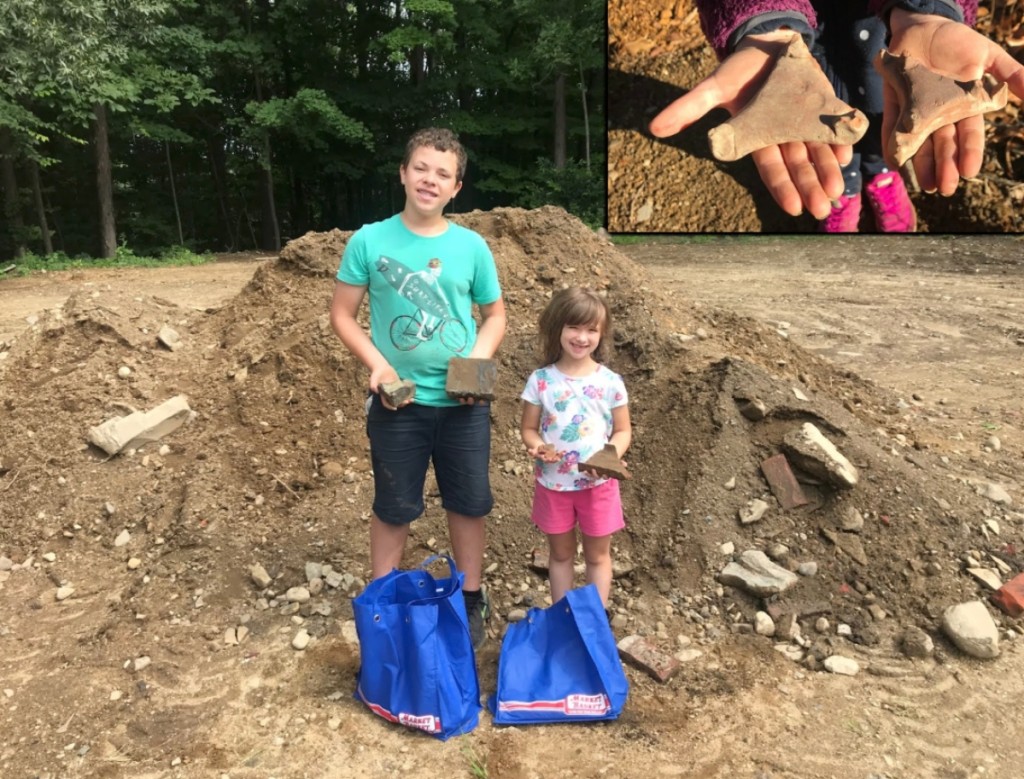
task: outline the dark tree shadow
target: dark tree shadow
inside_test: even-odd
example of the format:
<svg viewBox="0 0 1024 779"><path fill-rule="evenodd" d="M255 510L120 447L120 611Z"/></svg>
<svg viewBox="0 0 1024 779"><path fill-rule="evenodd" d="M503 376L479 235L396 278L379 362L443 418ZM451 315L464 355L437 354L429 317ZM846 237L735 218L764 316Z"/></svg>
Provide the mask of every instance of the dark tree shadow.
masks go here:
<svg viewBox="0 0 1024 779"><path fill-rule="evenodd" d="M646 76L608 70L608 130L633 130L660 144L680 150L690 156L708 161L751 193L757 217L764 233L799 233L812 232L817 228L814 219L806 214L799 217L791 217L781 210L768 193L760 178L756 168L749 156L734 162L724 163L717 160L711 154L707 136L709 130L728 119L728 113L722 109L715 109L678 135L662 139L652 137L647 128L648 122L657 112L689 91Z"/></svg>

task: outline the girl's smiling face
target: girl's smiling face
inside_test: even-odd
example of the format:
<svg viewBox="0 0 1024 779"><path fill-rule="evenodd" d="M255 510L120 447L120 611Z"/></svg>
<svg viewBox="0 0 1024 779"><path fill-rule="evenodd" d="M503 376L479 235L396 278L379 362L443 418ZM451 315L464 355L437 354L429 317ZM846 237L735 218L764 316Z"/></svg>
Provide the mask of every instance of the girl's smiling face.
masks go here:
<svg viewBox="0 0 1024 779"><path fill-rule="evenodd" d="M562 359L567 359L573 362L581 362L590 359L592 355L599 345L601 340L601 323L596 321L585 324L567 324L563 326L560 339L560 344L562 352Z"/></svg>

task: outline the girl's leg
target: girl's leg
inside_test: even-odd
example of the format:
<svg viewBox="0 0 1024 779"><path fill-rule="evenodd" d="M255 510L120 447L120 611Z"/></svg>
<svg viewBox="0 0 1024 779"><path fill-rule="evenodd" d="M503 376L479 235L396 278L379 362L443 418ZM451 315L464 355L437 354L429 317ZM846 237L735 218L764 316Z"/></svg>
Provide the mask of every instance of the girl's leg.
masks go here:
<svg viewBox="0 0 1024 779"><path fill-rule="evenodd" d="M576 546L576 534L574 529L564 533L547 535L549 548L549 580L551 591L552 604L558 602L574 584L574 565Z"/></svg>
<svg viewBox="0 0 1024 779"><path fill-rule="evenodd" d="M611 535L596 537L583 534L583 550L586 567L586 583L596 585L603 604L607 609L609 600L612 578Z"/></svg>

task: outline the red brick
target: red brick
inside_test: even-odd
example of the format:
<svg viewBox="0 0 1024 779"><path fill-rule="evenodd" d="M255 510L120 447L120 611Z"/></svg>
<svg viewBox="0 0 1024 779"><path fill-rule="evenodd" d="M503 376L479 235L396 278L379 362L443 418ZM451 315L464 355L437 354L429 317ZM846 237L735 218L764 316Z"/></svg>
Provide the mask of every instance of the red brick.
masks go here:
<svg viewBox="0 0 1024 779"><path fill-rule="evenodd" d="M785 455L780 453L763 461L760 467L773 493L784 510L790 510L810 503L796 479L786 459Z"/></svg>
<svg viewBox="0 0 1024 779"><path fill-rule="evenodd" d="M618 645L620 656L627 662L645 672L658 681L663 683L669 680L680 668L680 663L676 658L663 652L642 637L633 634L621 640Z"/></svg>
<svg viewBox="0 0 1024 779"><path fill-rule="evenodd" d="M491 359L465 358L451 358L449 362L446 383L446 393L453 398L471 398L489 400L495 400L495 386L497 379L497 365L495 360Z"/></svg>
<svg viewBox="0 0 1024 779"><path fill-rule="evenodd" d="M1024 612L1024 572L1005 584L991 595L991 600L1004 611L1012 617L1017 617Z"/></svg>

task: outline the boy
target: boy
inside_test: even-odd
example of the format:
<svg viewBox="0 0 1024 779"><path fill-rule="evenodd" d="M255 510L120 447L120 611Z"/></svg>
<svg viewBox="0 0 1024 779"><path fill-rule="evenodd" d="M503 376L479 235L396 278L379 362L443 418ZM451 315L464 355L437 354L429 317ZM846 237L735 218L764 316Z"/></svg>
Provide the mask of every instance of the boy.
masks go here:
<svg viewBox="0 0 1024 779"><path fill-rule="evenodd" d="M424 511L423 490L428 465L432 460L447 518L454 559L465 576L464 593L474 647L485 638L484 622L489 616L489 604L481 590L483 549L485 542L484 517L494 505L489 483L490 419L486 404L452 401L445 393L446 368L451 357L492 358L502 340L507 322L494 259L481 235L446 220L442 210L461 188L468 155L450 130L431 128L418 131L409 139L399 175L406 193L403 211L383 221L362 226L347 243L338 272L331 310L332 327L343 343L370 370L367 430L370 441L375 488L370 534L370 554L373 579L399 568L410 524ZM379 392L380 385L401 378L415 382L415 396L394 408ZM370 308L370 335L355 320L367 291ZM478 330L472 314L473 303L478 305L482 321Z"/></svg>

